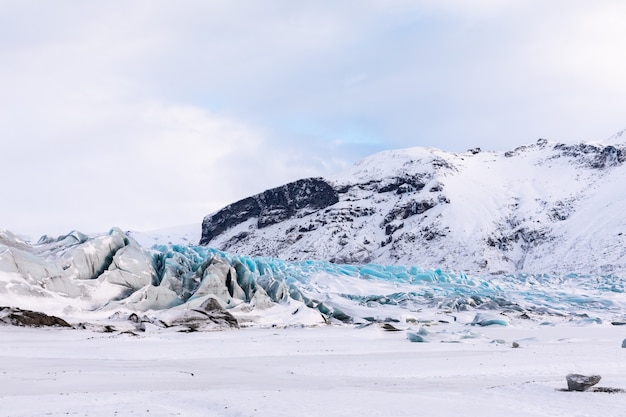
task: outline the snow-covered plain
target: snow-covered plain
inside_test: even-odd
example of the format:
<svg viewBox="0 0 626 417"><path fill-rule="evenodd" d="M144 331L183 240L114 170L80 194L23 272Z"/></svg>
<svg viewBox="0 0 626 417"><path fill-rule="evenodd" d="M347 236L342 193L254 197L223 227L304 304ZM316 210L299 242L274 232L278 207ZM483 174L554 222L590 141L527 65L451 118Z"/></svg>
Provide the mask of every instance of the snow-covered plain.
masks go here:
<svg viewBox="0 0 626 417"><path fill-rule="evenodd" d="M475 336L457 343L410 343L403 332L387 332L375 324L364 328L327 326L313 328L247 329L216 332L176 333L164 332L140 335L96 333L84 330L0 328L0 416L8 416L326 416L521 416L625 416L626 394L558 391L566 387L565 375L571 372L601 374L600 386L626 388L626 349L620 348L626 329L608 325L568 326L548 326L528 325L471 329ZM434 325L428 329L439 332L466 332L468 325L451 323ZM521 344L518 349L510 347L514 340Z"/></svg>

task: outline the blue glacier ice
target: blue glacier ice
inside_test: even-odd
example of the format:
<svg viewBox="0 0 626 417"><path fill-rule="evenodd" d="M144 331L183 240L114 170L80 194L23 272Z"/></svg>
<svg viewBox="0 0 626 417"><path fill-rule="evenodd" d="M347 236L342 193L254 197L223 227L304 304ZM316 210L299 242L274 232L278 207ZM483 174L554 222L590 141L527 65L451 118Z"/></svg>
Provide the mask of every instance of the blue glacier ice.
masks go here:
<svg viewBox="0 0 626 417"><path fill-rule="evenodd" d="M215 298L224 308L241 313L253 311L262 312L277 305L292 306L292 314L302 314L302 308L312 310L325 319L347 322L396 318L406 313L414 316L424 310L438 311L447 314L472 310L487 321L479 320L474 324L485 325L501 312L513 316L546 315L592 323L606 319L623 321L626 317L626 297L623 278L612 275L582 275L510 274L479 276L403 265L346 265L316 260L289 262L280 259L235 255L204 246L158 245L146 250L118 229L112 229L109 234L91 237L76 232L54 239L44 239L33 245L12 241L8 235L0 236L0 304L16 304L25 297L46 297L51 302L65 302L74 309L117 311L123 309L139 312L198 307L209 298ZM507 324L506 319L501 317L489 324Z"/></svg>
<svg viewBox="0 0 626 417"><path fill-rule="evenodd" d="M242 290L247 302L256 288L262 288L274 302L280 302L287 297L303 301L309 306L317 308L324 313L332 315L335 310L340 310L340 303L326 300L329 293L356 304L373 308L384 305L400 306L408 309L433 308L457 311L476 309L563 315L578 314L582 315L592 312L613 312L617 315L622 314L625 303L623 279L615 276L594 276L571 274L564 276L551 276L543 274L507 274L495 276L470 277L463 273L444 272L438 269L428 270L414 266L384 265L345 265L313 260L294 262L288 262L280 259L231 255L206 246L154 246L157 258L169 259L175 254L185 260L189 273L198 270L211 259L222 259L234 268L234 279ZM350 287L346 289L343 283L350 280ZM183 274L180 279L184 282L190 282Z"/></svg>

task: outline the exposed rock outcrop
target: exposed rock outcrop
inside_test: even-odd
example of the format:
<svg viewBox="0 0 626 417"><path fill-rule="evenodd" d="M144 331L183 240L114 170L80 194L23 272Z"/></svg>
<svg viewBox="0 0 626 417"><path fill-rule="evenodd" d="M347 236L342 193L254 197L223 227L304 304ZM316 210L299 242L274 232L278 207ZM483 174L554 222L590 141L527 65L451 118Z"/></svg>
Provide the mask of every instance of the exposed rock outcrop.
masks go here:
<svg viewBox="0 0 626 417"><path fill-rule="evenodd" d="M34 311L11 307L0 307L0 324L27 327L71 327L71 325L61 318Z"/></svg>
<svg viewBox="0 0 626 417"><path fill-rule="evenodd" d="M205 218L202 225L202 235L200 244L205 245L210 243L212 239L227 230L252 218L256 219L256 226L260 229L286 220L298 214L308 214L332 205L338 202L338 194L330 184L321 178L309 178L296 181L283 186L271 189L257 195L238 201Z"/></svg>

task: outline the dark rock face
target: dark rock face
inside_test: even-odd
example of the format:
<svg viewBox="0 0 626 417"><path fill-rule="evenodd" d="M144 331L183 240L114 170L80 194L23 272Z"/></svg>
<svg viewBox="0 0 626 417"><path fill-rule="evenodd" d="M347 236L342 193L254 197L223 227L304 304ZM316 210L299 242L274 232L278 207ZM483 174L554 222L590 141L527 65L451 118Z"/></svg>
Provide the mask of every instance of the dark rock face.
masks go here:
<svg viewBox="0 0 626 417"><path fill-rule="evenodd" d="M298 211L307 209L313 211L325 208L339 202L337 191L327 182L321 178L309 178L300 180L275 188L266 191L260 194L238 201L207 217L203 221L200 245L208 245L212 239L228 229L252 218L257 218L257 228L263 228L281 222L294 216Z"/></svg>
<svg viewBox="0 0 626 417"><path fill-rule="evenodd" d="M18 308L6 307L0 307L0 323L10 325L28 327L48 327L52 326L59 327L72 327L64 320L55 316L49 316L43 313L27 310L23 310Z"/></svg>
<svg viewBox="0 0 626 417"><path fill-rule="evenodd" d="M575 158L582 164L590 168L597 169L620 165L626 160L626 156L622 150L610 145L605 147L582 143L584 144L571 145L559 144L555 145L554 150L560 151L561 155L567 157Z"/></svg>
<svg viewBox="0 0 626 417"><path fill-rule="evenodd" d="M547 240L546 231L542 230L532 230L521 227L512 231L508 235L491 236L487 238L486 242L488 246L495 247L504 252L512 250L516 243L521 242L523 246L531 246L544 241Z"/></svg>
<svg viewBox="0 0 626 417"><path fill-rule="evenodd" d="M601 154L597 158L594 165L595 168L603 168L607 166L612 166L620 164L626 160L625 156L621 150L616 148L613 146L607 146L603 148Z"/></svg>
<svg viewBox="0 0 626 417"><path fill-rule="evenodd" d="M374 187L378 193L394 192L397 194L403 194L415 191L419 191L425 187L425 182L424 178L420 175L412 176L406 175L408 176L397 177L388 183L382 184L379 182L374 182Z"/></svg>
<svg viewBox="0 0 626 417"><path fill-rule="evenodd" d="M553 159L564 157L571 158L574 163L593 169L601 169L620 165L626 161L626 150L622 147L618 147L610 145L604 146L594 144L582 143L570 145L561 143L557 143L552 149L557 152L550 158ZM548 143L546 139L539 139L536 144L520 146L511 151L508 151L504 154L506 158L514 157L528 150L540 148L545 148Z"/></svg>
<svg viewBox="0 0 626 417"><path fill-rule="evenodd" d="M393 220L400 219L404 220L412 216L421 214L434 207L435 207L436 203L432 200L428 200L418 201L412 200L396 206L386 215L384 222L386 224L392 222Z"/></svg>
<svg viewBox="0 0 626 417"><path fill-rule="evenodd" d="M577 374L568 374L566 377L567 382L569 391L585 391L595 385L601 380L601 376L597 375L588 376Z"/></svg>
<svg viewBox="0 0 626 417"><path fill-rule="evenodd" d="M254 217L258 217L261 211L258 201L253 197L249 197L241 200L226 207L212 215L205 217L202 226L202 233L200 245L206 245L216 236L234 226Z"/></svg>

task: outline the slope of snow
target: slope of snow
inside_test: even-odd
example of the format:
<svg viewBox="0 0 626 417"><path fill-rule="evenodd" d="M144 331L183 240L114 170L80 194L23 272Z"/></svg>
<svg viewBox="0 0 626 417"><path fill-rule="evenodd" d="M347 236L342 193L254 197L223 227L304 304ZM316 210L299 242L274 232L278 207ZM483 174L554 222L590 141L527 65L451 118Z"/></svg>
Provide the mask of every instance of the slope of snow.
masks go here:
<svg viewBox="0 0 626 417"><path fill-rule="evenodd" d="M623 248L626 219L622 214L626 209L626 188L619 186L626 181L626 148L620 134L602 143L564 145L544 140L506 152L481 152L476 149L459 155L429 148L416 148L383 152L364 159L347 172L328 181L337 192L338 202L317 210L300 211L288 218L258 225L255 217L246 216L246 222L234 225L208 241L208 245L234 253L276 257L289 260L322 259L343 263L368 263L411 265L472 273L530 272L560 274L574 272L589 274L623 274L626 270L626 252ZM219 213L205 217L205 230Z"/></svg>

